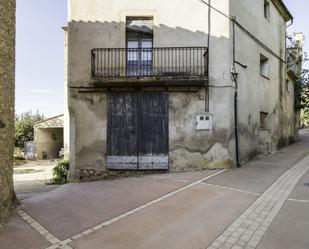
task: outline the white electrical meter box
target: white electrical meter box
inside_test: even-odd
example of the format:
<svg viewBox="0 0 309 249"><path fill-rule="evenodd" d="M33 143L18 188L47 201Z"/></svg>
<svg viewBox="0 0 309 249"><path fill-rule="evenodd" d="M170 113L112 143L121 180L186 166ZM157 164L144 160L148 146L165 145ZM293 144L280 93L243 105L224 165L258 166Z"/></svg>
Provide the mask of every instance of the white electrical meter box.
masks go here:
<svg viewBox="0 0 309 249"><path fill-rule="evenodd" d="M211 114L202 114L204 115L199 115L197 116L196 125L196 129L199 130L212 130L213 128L213 115Z"/></svg>

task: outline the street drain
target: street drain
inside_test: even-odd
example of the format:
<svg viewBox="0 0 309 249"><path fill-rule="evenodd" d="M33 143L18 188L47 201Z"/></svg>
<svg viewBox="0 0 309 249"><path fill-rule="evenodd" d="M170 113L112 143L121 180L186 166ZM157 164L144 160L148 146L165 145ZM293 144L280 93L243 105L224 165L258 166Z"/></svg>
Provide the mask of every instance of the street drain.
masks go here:
<svg viewBox="0 0 309 249"><path fill-rule="evenodd" d="M309 181L308 183L304 183L304 186L309 187Z"/></svg>

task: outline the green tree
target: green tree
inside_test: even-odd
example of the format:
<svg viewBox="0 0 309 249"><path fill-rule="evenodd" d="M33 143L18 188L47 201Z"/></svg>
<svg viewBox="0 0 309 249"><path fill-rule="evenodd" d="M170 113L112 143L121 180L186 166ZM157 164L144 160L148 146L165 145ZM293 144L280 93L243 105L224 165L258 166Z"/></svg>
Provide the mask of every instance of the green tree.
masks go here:
<svg viewBox="0 0 309 249"><path fill-rule="evenodd" d="M294 99L295 103L294 102L295 111L297 112L301 112L301 117L304 121L304 119L309 119L309 70L307 66L306 68L306 65L309 61L308 57L306 53L305 52L302 56L302 61L301 63L302 67L299 80L295 83L295 95Z"/></svg>
<svg viewBox="0 0 309 249"><path fill-rule="evenodd" d="M301 73L301 76L295 85L295 110L298 111L302 109L309 108L309 70L307 69L303 69Z"/></svg>
<svg viewBox="0 0 309 249"><path fill-rule="evenodd" d="M14 138L15 146L16 147L24 148L24 143L28 141L33 141L34 137L34 124L39 121L41 121L44 119L44 115L39 114L38 110L36 113L32 113L32 111L29 111L15 116L15 134Z"/></svg>
<svg viewBox="0 0 309 249"><path fill-rule="evenodd" d="M308 69L304 69L302 70L301 85L301 99L300 108L302 109L301 112L301 118L304 120L309 120L309 71Z"/></svg>

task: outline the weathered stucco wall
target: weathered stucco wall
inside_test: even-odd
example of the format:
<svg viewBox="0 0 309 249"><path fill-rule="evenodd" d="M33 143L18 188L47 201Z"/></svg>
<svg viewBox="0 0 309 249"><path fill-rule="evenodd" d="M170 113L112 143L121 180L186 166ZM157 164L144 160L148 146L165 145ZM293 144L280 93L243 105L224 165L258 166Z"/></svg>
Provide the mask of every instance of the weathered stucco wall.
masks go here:
<svg viewBox="0 0 309 249"><path fill-rule="evenodd" d="M97 171L101 171L106 169L106 141L107 133L106 104L106 93L80 93L76 90L70 90L70 102L72 107L70 109L70 134L71 138L70 151L70 164L72 168L70 178L79 178L80 175L79 170L86 169L93 169Z"/></svg>
<svg viewBox="0 0 309 249"><path fill-rule="evenodd" d="M287 79L286 83L284 86L284 92L282 100L282 104L283 108L282 113L282 130L283 128L282 135L281 145L284 146L292 143L298 140L298 131L297 123L298 121L296 112L295 114L294 102L294 98L295 96L294 91L294 87L296 83L294 79L293 79L288 76Z"/></svg>
<svg viewBox="0 0 309 249"><path fill-rule="evenodd" d="M14 143L13 139L14 131L14 95L15 89L14 85L15 79L15 0L6 0L0 2L0 226L6 222L9 215L9 211L14 201L15 196L13 186L13 161Z"/></svg>
<svg viewBox="0 0 309 249"><path fill-rule="evenodd" d="M196 131L196 115L203 114L205 104L203 90L195 93L169 93L169 150L170 170L175 171L193 169L200 169L212 167L228 167L232 165L232 159L228 150L231 137L233 137L231 130L223 126L219 116L218 120L214 119L214 129L211 131ZM75 108L71 108L71 137L71 156L71 160L74 160L74 170L71 171L70 179L78 179L82 175L84 170L90 169L97 172L106 170L107 119L107 94L102 92L100 93L80 93L76 90L71 90L70 95L71 105Z"/></svg>
<svg viewBox="0 0 309 249"><path fill-rule="evenodd" d="M36 123L34 126L34 139L35 157L40 160L45 159L54 159L59 157L60 150L64 148L64 127L63 129L64 123L64 115L58 115L60 116L53 117L41 122Z"/></svg>
<svg viewBox="0 0 309 249"><path fill-rule="evenodd" d="M69 0L69 19L66 48L67 81L68 87L68 107L70 119L70 143L71 177L78 178L81 169L91 169L97 171L105 170L106 157L106 93L93 91L84 92L79 90L91 87L91 48L124 48L126 40L126 16L152 16L154 20L154 47L209 46L210 50L209 81L209 110L214 118L213 131L197 131L195 126L196 115L205 114L205 89L194 92L169 92L169 150L170 170L176 170L228 166L235 158L234 113L234 85L230 75L233 62L232 49L232 26L229 20L216 12L211 10L211 22L210 45L207 41L209 31L208 22L208 7L197 1L188 0L164 1L141 0L133 1L122 0L115 2L99 0ZM282 115L291 103L291 99L283 103L282 99L286 74L285 65L269 54L259 45L238 29L236 29L236 59L244 64L248 65L247 69L237 68L239 75L239 126L241 159L245 160L259 153L270 152L276 149L283 132L288 133L281 126L289 122L292 114L282 123ZM237 16L237 20L245 26L264 43L284 59L285 43L285 22L275 7L271 5L270 20L265 20L263 9L264 1L219 0L221 1L212 1L212 5L228 15ZM270 79L263 78L259 73L260 53L269 56L270 70ZM269 130L260 130L260 111L269 112Z"/></svg>
<svg viewBox="0 0 309 249"><path fill-rule="evenodd" d="M261 153L270 153L275 151L283 145L288 145L295 133L295 122L293 105L294 97L292 93L288 93L286 87L286 76L287 78L285 59L285 21L271 1L269 1L270 6L268 19L264 17L264 1L235 0L231 2L231 14L237 17L237 21L244 26L259 40L274 52L281 60L265 49L236 26L236 60L247 66L246 70L237 64L238 79L239 116L240 154L241 160L247 160ZM269 60L269 77L265 78L260 73L260 54L266 56ZM267 124L267 129L260 129L260 112L268 113Z"/></svg>
<svg viewBox="0 0 309 249"><path fill-rule="evenodd" d="M116 2L104 0L75 0L69 2L68 48L68 84L75 86L88 86L91 75L91 58L90 53L92 48L125 48L126 44L126 16L152 16L154 19L153 35L154 43L154 47L158 47L207 46L208 22L207 12L209 8L198 1L184 0L180 0L167 2L163 0L154 1L150 0L141 0L133 1L121 0ZM212 78L219 84L225 85L226 81L230 81L229 73L230 69L230 52L227 48L230 42L229 21L225 18L219 15L213 14L211 38L212 50L210 51L212 59L211 58ZM217 8L229 14L229 0L220 0L212 4ZM194 15L188 15L188 13L194 13Z"/></svg>
<svg viewBox="0 0 309 249"><path fill-rule="evenodd" d="M86 169L105 170L106 157L106 93L81 93L75 88L91 86L91 70L90 51L94 48L110 47L114 48L125 47L126 36L125 27L126 16L152 16L154 20L154 47L207 46L208 26L207 7L198 1L180 0L170 2L162 1L148 1L142 0L131 2L124 0L113 2L88 0L78 1L70 1L67 54L67 81L69 88L68 108L70 113L70 144L71 174L72 178L79 178L79 170ZM205 114L205 92L202 88L198 93L169 93L169 124L170 170L182 170L186 168L201 168L211 161L223 151L222 159L225 163L230 165L234 149L229 140L233 136L232 129L232 101L233 91L229 88L211 88L210 93L210 112L214 114L214 131L196 131L196 115ZM212 13L214 20L211 25L212 32L210 38L212 46L210 52L211 84L219 86L232 85L229 73L231 62L229 47L230 26L228 20ZM213 4L218 8L228 13L229 9L228 0L222 0ZM189 17L187 13L196 13Z"/></svg>
<svg viewBox="0 0 309 249"><path fill-rule="evenodd" d="M67 74L68 68L68 36L67 27L65 27L64 29L63 27L64 33L64 80L65 84L64 89L64 112L63 125L64 131L63 129L64 143L64 157L69 160L70 150L70 118L68 106L68 100L69 102L68 93L68 85L67 87L68 81L68 72Z"/></svg>
<svg viewBox="0 0 309 249"><path fill-rule="evenodd" d="M204 113L205 103L202 91L195 93L171 93L169 96L169 128L170 166L172 170L178 170L199 169L215 167L228 167L232 165L232 157L231 157L228 149L230 140L233 136L232 130L228 126L231 116L227 116L225 122L223 118L219 116L219 110L214 117L214 123L213 130L196 130L196 116ZM224 101L224 95L219 101Z"/></svg>
<svg viewBox="0 0 309 249"><path fill-rule="evenodd" d="M55 159L59 157L59 153L60 151L63 147L63 128L37 128L35 132L35 153L36 157L38 160L49 159Z"/></svg>

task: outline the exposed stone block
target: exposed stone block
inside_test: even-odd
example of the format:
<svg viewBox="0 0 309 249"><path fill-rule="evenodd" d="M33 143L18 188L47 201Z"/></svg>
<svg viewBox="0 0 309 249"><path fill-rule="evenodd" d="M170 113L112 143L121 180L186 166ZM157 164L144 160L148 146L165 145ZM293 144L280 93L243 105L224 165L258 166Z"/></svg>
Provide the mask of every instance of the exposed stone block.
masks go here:
<svg viewBox="0 0 309 249"><path fill-rule="evenodd" d="M2 0L0 3L0 119L1 117L0 126L0 226L6 222L9 216L10 209L14 201L15 196L13 186L13 162L14 142L13 138L14 132L14 103L15 101L14 96L15 88L14 90L15 68L15 11L16 5L15 0Z"/></svg>

